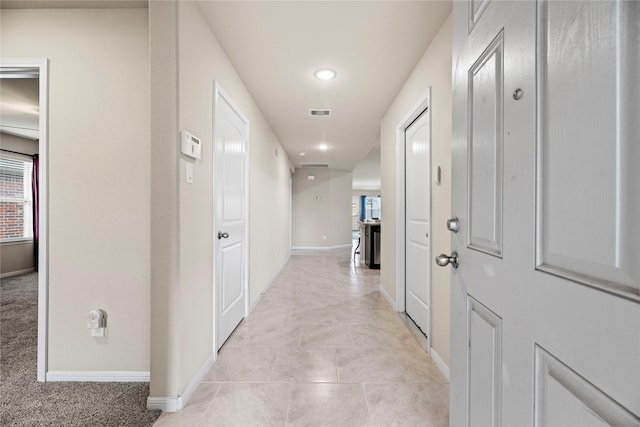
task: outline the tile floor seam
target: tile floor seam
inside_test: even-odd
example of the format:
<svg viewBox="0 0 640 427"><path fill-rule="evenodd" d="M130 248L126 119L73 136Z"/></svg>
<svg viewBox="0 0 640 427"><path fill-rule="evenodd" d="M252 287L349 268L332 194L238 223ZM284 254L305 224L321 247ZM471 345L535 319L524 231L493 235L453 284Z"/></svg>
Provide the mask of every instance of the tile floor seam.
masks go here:
<svg viewBox="0 0 640 427"><path fill-rule="evenodd" d="M287 408L285 414L285 418L283 426L287 426L288 424L289 415L291 406L291 403L293 391L293 386L291 383L289 386L289 395L287 403Z"/></svg>
<svg viewBox="0 0 640 427"><path fill-rule="evenodd" d="M206 427L204 423L205 423L206 415L214 400L220 391L222 387L222 385L220 385L209 402L206 408L203 412L198 423L196 425L199 427L201 426Z"/></svg>
<svg viewBox="0 0 640 427"><path fill-rule="evenodd" d="M366 391L365 385L364 383L360 383L361 387L363 393L368 415L369 425L373 425L373 421L371 407Z"/></svg>

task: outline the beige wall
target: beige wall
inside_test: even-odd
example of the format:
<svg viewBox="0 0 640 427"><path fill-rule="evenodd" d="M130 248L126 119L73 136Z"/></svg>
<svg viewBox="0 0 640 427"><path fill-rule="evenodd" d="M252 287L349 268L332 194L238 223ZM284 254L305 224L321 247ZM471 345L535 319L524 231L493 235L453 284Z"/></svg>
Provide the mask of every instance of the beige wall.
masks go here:
<svg viewBox="0 0 640 427"><path fill-rule="evenodd" d="M3 243L0 247L0 277L7 277L29 271L34 269L34 249L32 241L25 241L21 242L17 242Z"/></svg>
<svg viewBox="0 0 640 427"><path fill-rule="evenodd" d="M25 242L13 242L0 244L0 276L9 275L15 272L19 272L34 269L33 244L30 240ZM20 152L26 154L34 154L38 153L38 142L20 137L0 132L0 147L4 149Z"/></svg>
<svg viewBox="0 0 640 427"><path fill-rule="evenodd" d="M151 237L151 295L150 364L151 370L150 397L178 397L181 383L180 360L181 353L180 340L180 302L178 214L178 150L177 146L178 128L178 60L177 39L178 35L177 6L175 2L155 1L149 3L150 79L150 116L152 148L150 158L151 162L151 210L150 215Z"/></svg>
<svg viewBox="0 0 640 427"><path fill-rule="evenodd" d="M331 247L351 244L351 237L352 217L351 213L352 193L352 173L325 169L296 169L293 181L294 235L294 248L310 248ZM311 175L315 176L314 181L307 178Z"/></svg>
<svg viewBox="0 0 640 427"><path fill-rule="evenodd" d="M381 270L381 283L385 290L392 298L396 299L396 172L396 129L399 122L417 103L422 95L431 87L432 124L432 170L438 166L442 167L442 185L432 185L432 251L434 255L441 253L450 253L450 232L445 229L446 219L450 217L451 205L451 61L451 16L445 22L381 121L382 218L385 225L382 229ZM450 269L437 267L432 258L432 346L445 363L449 365L449 303Z"/></svg>
<svg viewBox="0 0 640 427"><path fill-rule="evenodd" d="M155 249L152 255L152 312L151 397L175 397L181 395L213 353L213 261L214 257L213 226L213 100L214 80L218 82L249 121L249 283L250 303L255 302L290 254L290 171L286 154L194 3L189 1L150 3L152 107L153 142L160 145L152 158L152 203L162 209L152 214L152 238L168 247ZM186 129L202 139L202 159L194 161L177 154L178 131ZM188 185L184 179L186 161L194 163L194 183ZM168 190L165 194L155 184L167 181Z"/></svg>
<svg viewBox="0 0 640 427"><path fill-rule="evenodd" d="M49 58L49 331L49 371L149 371L149 365L149 103L148 20L147 9L107 10L5 10L1 18L1 50L3 58ZM94 339L86 327L85 313L98 307L108 312L107 338Z"/></svg>

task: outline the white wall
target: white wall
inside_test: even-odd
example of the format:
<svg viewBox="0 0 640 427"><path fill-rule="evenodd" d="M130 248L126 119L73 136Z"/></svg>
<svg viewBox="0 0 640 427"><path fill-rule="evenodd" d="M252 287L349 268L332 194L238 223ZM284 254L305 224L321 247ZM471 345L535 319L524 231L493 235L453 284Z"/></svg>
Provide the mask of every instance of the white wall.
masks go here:
<svg viewBox="0 0 640 427"><path fill-rule="evenodd" d="M351 213L352 191L352 174L348 172L325 169L296 169L293 182L294 230L294 248L315 248L332 247L351 244L351 238L352 217ZM307 178L311 175L315 176L314 181Z"/></svg>
<svg viewBox="0 0 640 427"><path fill-rule="evenodd" d="M49 371L149 371L149 183L150 138L149 133L148 18L147 9L43 10L3 10L1 14L1 53L4 58L49 58L49 329ZM86 312L100 307L108 313L107 338L92 338L86 326Z"/></svg>
<svg viewBox="0 0 640 427"><path fill-rule="evenodd" d="M289 256L290 249L289 164L283 149L194 3L190 1L150 3L151 40L152 124L162 127L154 130L153 142L161 145L152 159L153 189L157 180L168 181L169 192L152 192L153 204L161 207L160 211L152 214L152 238L170 245L176 244L177 250L154 250L152 265L154 284L152 291L152 370L151 397L178 397L184 392L213 353L213 261L214 257L213 226L213 100L214 80L218 82L249 120L249 211L250 303L255 302ZM178 130L187 129L202 139L202 159L194 162L194 184L186 184L184 177L185 161L192 161L177 154Z"/></svg>
<svg viewBox="0 0 640 427"><path fill-rule="evenodd" d="M416 105L420 97L431 87L432 124L432 171L439 165L442 170L442 185L432 185L432 252L434 256L440 253L450 253L450 232L446 230L445 224L451 213L451 95L451 15L442 26L409 78L385 114L381 122L382 217L383 219L381 257L381 283L385 290L392 298L396 299L396 152L396 128L401 119ZM450 269L438 267L432 258L432 346L445 363L449 365L450 283Z"/></svg>

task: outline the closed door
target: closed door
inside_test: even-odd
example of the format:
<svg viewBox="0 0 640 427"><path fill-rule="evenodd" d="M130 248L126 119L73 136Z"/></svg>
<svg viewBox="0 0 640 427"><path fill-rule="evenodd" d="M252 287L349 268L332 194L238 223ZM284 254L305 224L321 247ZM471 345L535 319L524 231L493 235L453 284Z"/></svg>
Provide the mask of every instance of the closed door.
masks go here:
<svg viewBox="0 0 640 427"><path fill-rule="evenodd" d="M430 130L430 112L426 110L405 130L405 223L406 227L405 270L405 309L407 314L425 334L429 335L430 311L431 262L430 241L430 227L431 205L430 180L431 151Z"/></svg>
<svg viewBox="0 0 640 427"><path fill-rule="evenodd" d="M215 264L216 312L216 350L220 348L246 314L248 298L247 206L247 184L247 169L248 123L226 94L216 84L214 129L215 147L214 153L215 223L214 232Z"/></svg>
<svg viewBox="0 0 640 427"><path fill-rule="evenodd" d="M454 3L453 58L454 67L453 132L453 214L460 218L460 228L451 241L460 265L452 273L451 425L481 426L516 425L555 426L640 426L640 157L640 49L640 2L467 1Z"/></svg>

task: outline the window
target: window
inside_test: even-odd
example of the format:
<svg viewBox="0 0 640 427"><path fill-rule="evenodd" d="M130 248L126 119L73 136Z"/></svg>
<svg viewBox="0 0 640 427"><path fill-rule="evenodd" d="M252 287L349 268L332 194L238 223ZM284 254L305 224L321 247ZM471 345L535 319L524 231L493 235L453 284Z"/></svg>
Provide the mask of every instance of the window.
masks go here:
<svg viewBox="0 0 640 427"><path fill-rule="evenodd" d="M371 220L376 220L381 219L381 196L376 196L372 197L363 195L360 198L360 221Z"/></svg>
<svg viewBox="0 0 640 427"><path fill-rule="evenodd" d="M366 219L371 220L375 220L380 219L381 215L380 196L375 197L366 197L365 205L366 209L366 214L365 212Z"/></svg>
<svg viewBox="0 0 640 427"><path fill-rule="evenodd" d="M32 161L9 157L3 155L0 159L0 241L4 242L25 239L33 238L32 197L31 183L32 179Z"/></svg>

